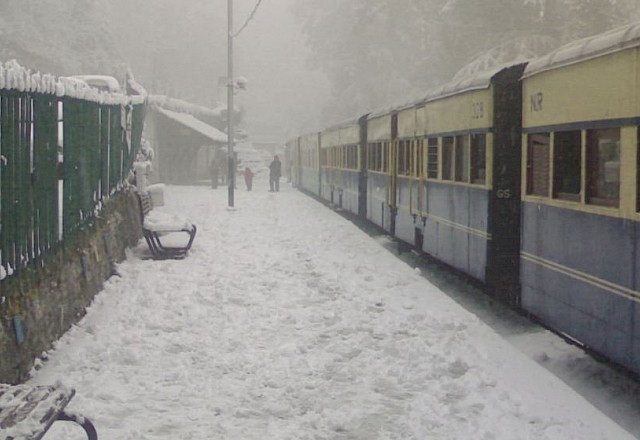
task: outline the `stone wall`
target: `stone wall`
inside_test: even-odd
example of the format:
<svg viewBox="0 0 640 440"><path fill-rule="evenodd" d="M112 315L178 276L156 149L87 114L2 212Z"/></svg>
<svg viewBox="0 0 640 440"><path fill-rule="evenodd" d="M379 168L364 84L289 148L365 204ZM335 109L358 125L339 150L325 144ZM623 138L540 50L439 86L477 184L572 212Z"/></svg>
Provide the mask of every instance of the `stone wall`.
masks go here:
<svg viewBox="0 0 640 440"><path fill-rule="evenodd" d="M113 197L106 202L97 219L82 231L79 238L73 243L67 243L54 255L47 257L39 269L27 269L0 282L0 383L19 383L26 380L36 358L51 347L70 327L84 316L95 295L102 290L103 283L113 274L113 265L125 259L125 248L136 245L141 237L140 212L137 197L131 190ZM25 336L21 342L19 336Z"/></svg>

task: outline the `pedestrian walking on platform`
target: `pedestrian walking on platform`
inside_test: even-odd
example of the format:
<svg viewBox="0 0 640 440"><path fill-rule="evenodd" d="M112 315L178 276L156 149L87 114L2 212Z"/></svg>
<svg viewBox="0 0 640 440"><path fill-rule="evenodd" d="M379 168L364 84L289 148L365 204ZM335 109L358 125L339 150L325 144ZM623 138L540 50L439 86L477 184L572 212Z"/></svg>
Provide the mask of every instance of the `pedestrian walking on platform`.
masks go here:
<svg viewBox="0 0 640 440"><path fill-rule="evenodd" d="M273 160L269 166L270 172L269 180L270 184L270 192L279 191L279 180L281 176L281 163L277 155L275 155Z"/></svg>

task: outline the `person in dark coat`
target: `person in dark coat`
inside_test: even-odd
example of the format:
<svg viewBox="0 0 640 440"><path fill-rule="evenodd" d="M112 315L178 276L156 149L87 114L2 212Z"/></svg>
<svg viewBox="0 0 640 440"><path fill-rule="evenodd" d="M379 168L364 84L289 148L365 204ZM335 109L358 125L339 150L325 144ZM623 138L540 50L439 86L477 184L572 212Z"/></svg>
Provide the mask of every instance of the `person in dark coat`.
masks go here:
<svg viewBox="0 0 640 440"><path fill-rule="evenodd" d="M277 155L275 155L273 160L269 166L270 172L269 180L270 184L270 192L279 191L279 180L281 176L281 163Z"/></svg>

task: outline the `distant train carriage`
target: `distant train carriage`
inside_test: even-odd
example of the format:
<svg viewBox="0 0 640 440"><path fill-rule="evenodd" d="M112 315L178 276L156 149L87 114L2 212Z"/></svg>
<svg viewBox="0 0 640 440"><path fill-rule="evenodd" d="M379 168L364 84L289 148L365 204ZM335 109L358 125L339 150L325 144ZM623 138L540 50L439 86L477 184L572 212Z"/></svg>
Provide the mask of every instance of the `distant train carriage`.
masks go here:
<svg viewBox="0 0 640 440"><path fill-rule="evenodd" d="M640 374L640 219L638 156L640 112L640 23L567 45L529 64L523 75L523 208L521 264L522 306L553 328L570 336Z"/></svg>
<svg viewBox="0 0 640 440"><path fill-rule="evenodd" d="M299 170L300 188L316 196L320 196L320 146L318 133L312 133L298 138L299 166Z"/></svg>
<svg viewBox="0 0 640 440"><path fill-rule="evenodd" d="M517 293L510 290L517 286L519 251L519 200L521 157L519 136L521 124L521 89L519 80L525 65L518 64L478 74L434 91L427 97L424 112L427 137L425 150L426 158L425 170L426 180L423 201L423 251L498 290L500 294L514 295L508 299L517 303Z"/></svg>
<svg viewBox="0 0 640 440"><path fill-rule="evenodd" d="M345 209L355 214L359 214L359 183L361 166L360 159L360 124L355 121L346 124L328 129L320 133L321 188L320 193L321 198L341 209Z"/></svg>

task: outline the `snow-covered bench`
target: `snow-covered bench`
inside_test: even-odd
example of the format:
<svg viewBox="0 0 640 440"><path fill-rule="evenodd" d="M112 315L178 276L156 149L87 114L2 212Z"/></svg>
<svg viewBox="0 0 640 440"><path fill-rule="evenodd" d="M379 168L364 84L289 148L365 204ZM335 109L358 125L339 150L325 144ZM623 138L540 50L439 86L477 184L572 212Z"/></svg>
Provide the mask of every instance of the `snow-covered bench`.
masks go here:
<svg viewBox="0 0 640 440"><path fill-rule="evenodd" d="M59 384L51 386L37 386L0 384L0 438L11 440L40 440L55 421L69 421L77 423L83 428L89 440L97 440L98 436L95 428L91 421L85 417L65 410L66 406L75 394L75 390Z"/></svg>
<svg viewBox="0 0 640 440"><path fill-rule="evenodd" d="M186 219L177 215L153 209L153 201L151 195L145 191L137 191L141 212L142 232L154 259L180 259L184 258L191 247L197 231L196 226ZM189 236L187 243L181 246L168 246L162 243L160 237L171 233L185 233Z"/></svg>

